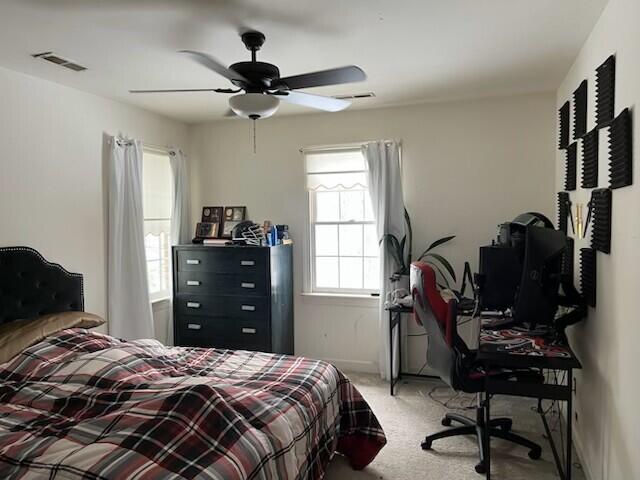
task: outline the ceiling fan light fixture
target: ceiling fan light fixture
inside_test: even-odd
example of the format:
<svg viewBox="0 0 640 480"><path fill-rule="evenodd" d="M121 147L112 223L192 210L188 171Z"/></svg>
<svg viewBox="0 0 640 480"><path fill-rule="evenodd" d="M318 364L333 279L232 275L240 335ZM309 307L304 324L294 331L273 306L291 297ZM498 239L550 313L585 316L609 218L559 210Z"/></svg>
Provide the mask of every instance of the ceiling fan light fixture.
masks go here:
<svg viewBox="0 0 640 480"><path fill-rule="evenodd" d="M259 119L269 117L275 113L279 107L280 101L276 98L272 96L260 93L245 93L232 96L229 100L229 105L235 114L241 117L253 119Z"/></svg>

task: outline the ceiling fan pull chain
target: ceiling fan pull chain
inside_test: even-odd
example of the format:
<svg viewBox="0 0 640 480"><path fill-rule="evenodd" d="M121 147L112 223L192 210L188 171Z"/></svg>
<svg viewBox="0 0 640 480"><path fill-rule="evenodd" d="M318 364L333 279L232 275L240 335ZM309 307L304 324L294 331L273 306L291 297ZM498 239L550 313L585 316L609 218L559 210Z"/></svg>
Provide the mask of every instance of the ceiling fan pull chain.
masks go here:
<svg viewBox="0 0 640 480"><path fill-rule="evenodd" d="M256 118L252 119L253 135L253 153L256 154Z"/></svg>

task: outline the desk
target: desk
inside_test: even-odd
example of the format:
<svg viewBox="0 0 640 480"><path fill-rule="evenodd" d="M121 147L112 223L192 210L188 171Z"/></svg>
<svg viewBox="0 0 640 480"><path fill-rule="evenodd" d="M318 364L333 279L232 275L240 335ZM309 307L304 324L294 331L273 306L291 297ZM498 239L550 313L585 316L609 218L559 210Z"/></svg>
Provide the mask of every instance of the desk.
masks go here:
<svg viewBox="0 0 640 480"><path fill-rule="evenodd" d="M435 378L430 375L415 374L402 371L402 340L401 335L402 329L401 322L402 314L412 314L414 308L397 305L385 308L389 313L389 335L390 357L390 395L393 396L395 386L402 377ZM399 367L398 376L394 378L394 374L393 361L396 342L393 341L393 334L396 327L398 330L398 339L397 343L398 351L398 361Z"/></svg>
<svg viewBox="0 0 640 480"><path fill-rule="evenodd" d="M568 345L558 345L549 343L544 337L534 335L522 329L514 328L490 330L481 327L477 357L487 371L500 367L507 368L538 368L544 370L560 370L566 373L566 384L550 383L536 384L496 379L489 375L485 376L485 421L487 425L490 419L490 399L492 394L499 394L538 398L538 408L551 448L560 478L564 480L571 480L572 426L572 395L573 369L582 367ZM542 406L543 399L563 401L567 402L567 430L565 463L564 469ZM487 429L484 436L488 446L485 459L486 479L490 479L490 440Z"/></svg>

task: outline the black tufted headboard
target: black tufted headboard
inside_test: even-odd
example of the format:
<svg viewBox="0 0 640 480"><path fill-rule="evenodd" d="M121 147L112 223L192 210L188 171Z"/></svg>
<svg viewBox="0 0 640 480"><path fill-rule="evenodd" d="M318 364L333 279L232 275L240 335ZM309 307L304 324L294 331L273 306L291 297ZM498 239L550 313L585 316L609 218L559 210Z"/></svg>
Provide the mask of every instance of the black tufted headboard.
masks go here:
<svg viewBox="0 0 640 480"><path fill-rule="evenodd" d="M28 247L1 247L0 252L0 324L8 323L19 319L34 318L46 314L67 311L84 311L83 284L83 275L69 272L59 265L47 262L38 251Z"/></svg>

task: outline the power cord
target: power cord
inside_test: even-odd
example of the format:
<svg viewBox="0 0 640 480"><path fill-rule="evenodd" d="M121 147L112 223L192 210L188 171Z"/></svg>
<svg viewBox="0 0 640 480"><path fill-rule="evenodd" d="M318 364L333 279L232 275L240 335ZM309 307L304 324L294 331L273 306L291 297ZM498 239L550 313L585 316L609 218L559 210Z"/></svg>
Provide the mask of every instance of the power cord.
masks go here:
<svg viewBox="0 0 640 480"><path fill-rule="evenodd" d="M417 374L415 375L420 375L424 369L425 368L426 368L428 362L426 360L425 362L419 370Z"/></svg>
<svg viewBox="0 0 640 480"><path fill-rule="evenodd" d="M427 395L431 400L449 410L457 410L461 411L476 410L474 404L476 399L475 395L471 396L463 392L456 392L452 391L448 398L443 401L435 396L437 391L449 389L449 387L441 386L435 386L430 389ZM453 403L459 400L458 405Z"/></svg>
<svg viewBox="0 0 640 480"><path fill-rule="evenodd" d="M562 403L556 400L553 400L548 408L542 412L543 415L547 416L550 412L556 414L553 423L550 422L549 430L551 435L555 432L559 432L561 445L564 445L564 431L562 417ZM551 370L553 377L553 382L557 385L564 385L566 380L566 371L563 371L560 377L558 375L558 370ZM565 456L565 451L563 447L560 452L562 463L564 464L566 459ZM538 411L533 406L531 410ZM543 436L548 439L546 432ZM551 380L550 375L547 379Z"/></svg>

